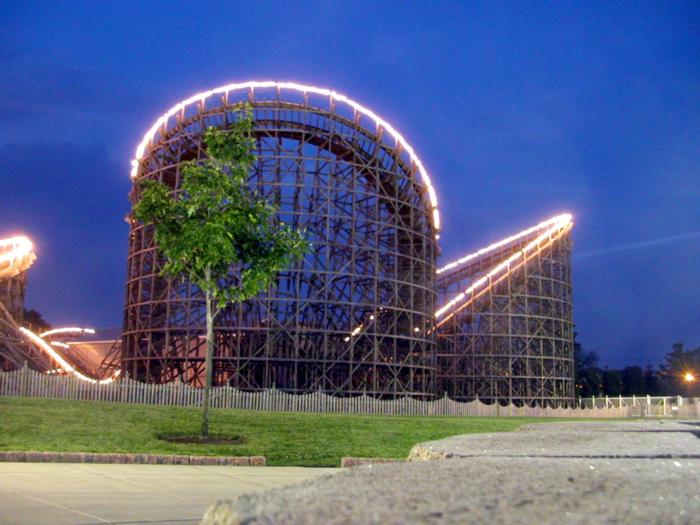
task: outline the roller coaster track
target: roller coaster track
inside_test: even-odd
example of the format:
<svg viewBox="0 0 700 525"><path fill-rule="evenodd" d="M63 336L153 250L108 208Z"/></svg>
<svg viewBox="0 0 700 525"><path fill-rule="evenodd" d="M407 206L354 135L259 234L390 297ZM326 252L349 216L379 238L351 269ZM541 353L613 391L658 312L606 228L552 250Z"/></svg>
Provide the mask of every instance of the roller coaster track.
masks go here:
<svg viewBox="0 0 700 525"><path fill-rule="evenodd" d="M437 270L438 278L438 287L444 287L468 277L480 274L467 288L448 301L436 311L435 316L438 328L460 311L472 304L495 286L507 279L509 275L527 265L529 259L546 249L567 234L573 226L573 217L569 214L561 214L530 228L452 262Z"/></svg>
<svg viewBox="0 0 700 525"><path fill-rule="evenodd" d="M64 342L50 340L57 336L95 333L91 329L68 327L46 331L38 335L28 328L20 325L5 305L0 300L0 356L16 366L28 365L35 369L48 373L68 374L86 382L108 384L118 377L118 371L102 378L90 363L72 350L70 345ZM19 236L0 240L0 285L6 285L8 290L12 284L10 280L18 278L29 269L36 259L32 242L26 237ZM105 368L100 366L99 371L105 373Z"/></svg>
<svg viewBox="0 0 700 525"><path fill-rule="evenodd" d="M204 106L210 97L222 97L227 101L231 92L242 91L252 92L258 89L268 89L273 88L279 91L289 91L305 96L312 94L330 98L335 103L343 103L349 107L358 114L370 119L374 124L377 130L382 130L392 137L398 146L407 153L412 163L417 167L426 191L425 200L436 232L440 230L440 218L436 193L430 177L426 168L411 146L401 134L392 125L368 108L340 93L324 88L290 82L264 81L250 81L241 83L232 83L199 93L179 102L158 118L142 139L137 147L135 155L131 162L131 179L138 177L142 161L146 158L148 148L166 128L170 119L184 116L186 109L193 104Z"/></svg>
<svg viewBox="0 0 700 525"><path fill-rule="evenodd" d="M557 230L572 223L572 216L568 214L561 214L546 220L534 226L499 241L477 251L469 254L447 264L437 270L438 281L442 281L458 279L457 273L469 275L474 273L476 265L481 265L486 258L497 259L502 257L504 253L511 253L520 243L524 246L537 234L541 234Z"/></svg>
<svg viewBox="0 0 700 525"><path fill-rule="evenodd" d="M561 214L546 220L534 226L460 258L445 265L436 271L438 288L445 288L451 284L480 275L469 287L437 309L435 313L436 327L440 327L457 313L467 307L509 276L513 272L517 271L527 264L529 258L546 249L569 232L573 225L572 214ZM382 308L366 321L355 326L345 339L347 341L363 332L382 314ZM413 327L417 333L422 327Z"/></svg>
<svg viewBox="0 0 700 525"><path fill-rule="evenodd" d="M459 312L487 293L491 289L527 264L529 258L546 249L569 232L573 225L572 215L561 214L451 262L436 270L438 285L443 288L466 278L481 275L465 289L435 311L436 328L440 327ZM0 328L14 333L14 339L0 336L0 353L14 363L30 362L35 369L70 374L86 382L109 383L118 377L119 371L114 362L113 351L106 358L110 363L101 363L96 369L74 353L69 353L70 345L50 339L60 335L78 335L95 332L89 329L70 327L51 330L38 334L18 325L8 310L0 302ZM14 237L0 241L0 280L11 279L26 271L36 259L31 241L25 237ZM356 327L346 336L346 342L367 329L382 313L381 309ZM421 327L414 327L417 332ZM57 367L50 367L53 362Z"/></svg>
<svg viewBox="0 0 700 525"><path fill-rule="evenodd" d="M33 248L33 243L26 237L20 236L0 240L0 279L4 280L13 278L25 271L32 265L36 258Z"/></svg>

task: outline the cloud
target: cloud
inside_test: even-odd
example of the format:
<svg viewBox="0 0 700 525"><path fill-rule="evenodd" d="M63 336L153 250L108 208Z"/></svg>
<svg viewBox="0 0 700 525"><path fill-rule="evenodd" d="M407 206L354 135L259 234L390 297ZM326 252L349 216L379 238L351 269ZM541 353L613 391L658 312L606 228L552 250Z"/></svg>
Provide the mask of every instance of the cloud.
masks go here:
<svg viewBox="0 0 700 525"><path fill-rule="evenodd" d="M616 245L606 248L590 250L574 254L574 259L577 260L593 257L603 256L623 252L635 251L659 247L667 244L687 241L696 239L700 239L700 231L670 236L640 242Z"/></svg>

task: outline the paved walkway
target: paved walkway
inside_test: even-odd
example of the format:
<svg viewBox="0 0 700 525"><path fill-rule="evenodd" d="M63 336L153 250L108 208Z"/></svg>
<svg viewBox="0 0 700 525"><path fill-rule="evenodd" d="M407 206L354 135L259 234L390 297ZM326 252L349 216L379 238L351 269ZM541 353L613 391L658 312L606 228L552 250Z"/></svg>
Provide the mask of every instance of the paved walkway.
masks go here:
<svg viewBox="0 0 700 525"><path fill-rule="evenodd" d="M295 486L236 498L208 510L206 525L301 524L534 524L570 524L613 523L700 524L700 422L643 421L634 422L558 423L538 425L521 432L459 436L414 447L410 463L373 465L348 469L326 479L312 480Z"/></svg>
<svg viewBox="0 0 700 525"><path fill-rule="evenodd" d="M218 499L289 485L335 471L336 469L284 467L247 467L159 465L6 463L0 463L0 525L28 524L76 525L112 523L187 524L199 523L205 510Z"/></svg>

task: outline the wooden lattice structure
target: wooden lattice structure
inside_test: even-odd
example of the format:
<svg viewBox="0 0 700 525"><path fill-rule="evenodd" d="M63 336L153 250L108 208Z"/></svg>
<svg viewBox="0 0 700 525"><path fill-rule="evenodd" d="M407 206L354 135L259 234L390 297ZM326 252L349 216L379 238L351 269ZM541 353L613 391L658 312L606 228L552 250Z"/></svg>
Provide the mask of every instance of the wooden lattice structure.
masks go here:
<svg viewBox="0 0 700 525"><path fill-rule="evenodd" d="M333 91L290 83L247 82L200 93L174 106L153 125L138 147L132 163L132 204L139 200L139 181L158 180L179 191L184 163L207 158L203 135L208 126L225 130L239 115L243 103L252 106L257 160L249 175L249 185L279 208L278 218L295 228L305 230L313 250L279 275L269 290L252 300L225 308L215 320L214 384L240 392L269 392L391 399L480 401L508 405L571 405L574 399L573 338L570 259L572 216L559 216L437 269L439 218L436 195L424 166L404 137L370 110ZM119 379L155 384L202 386L205 373L205 310L202 292L189 283L165 278L160 273L163 264L151 231L129 216L130 230L123 332L99 363L59 337L81 328L64 328L36 335L21 325L27 269L35 259L28 238L0 239L0 369L11 370L25 365L46 374L69 375L96 388Z"/></svg>
<svg viewBox="0 0 700 525"><path fill-rule="evenodd" d="M47 370L50 366L50 361L37 349L25 341L20 331L20 324L23 319L24 303L27 280L27 271L36 259L32 243L27 237L19 236L0 240L0 370L11 370L28 363L40 370Z"/></svg>
<svg viewBox="0 0 700 525"><path fill-rule="evenodd" d="M175 107L151 129L134 162L131 203L138 201L138 182L145 178L160 180L178 191L184 162L207 157L202 132L210 126L225 129L238 114L242 101L252 105L257 143L257 161L249 177L250 185L279 207L279 218L295 228L304 229L313 247L309 255L279 275L269 291L241 305L228 307L216 319L215 383L252 391L275 388L294 393L321 392L337 395L367 394L375 397L432 396L435 391L435 336L433 327L438 216L422 164L398 133L368 110L333 92L284 84L246 85L207 92ZM133 379L157 383L179 380L198 386L204 379L205 315L201 292L189 283L169 280L159 275L162 263L149 229L130 219L126 301L121 356L122 373Z"/></svg>
<svg viewBox="0 0 700 525"><path fill-rule="evenodd" d="M571 216L560 216L449 265L439 271L437 283L439 303L445 305L438 312L438 342L439 388L452 399L463 401L477 398L486 402L568 405L574 401L574 383L572 297L570 265L571 242L570 238Z"/></svg>

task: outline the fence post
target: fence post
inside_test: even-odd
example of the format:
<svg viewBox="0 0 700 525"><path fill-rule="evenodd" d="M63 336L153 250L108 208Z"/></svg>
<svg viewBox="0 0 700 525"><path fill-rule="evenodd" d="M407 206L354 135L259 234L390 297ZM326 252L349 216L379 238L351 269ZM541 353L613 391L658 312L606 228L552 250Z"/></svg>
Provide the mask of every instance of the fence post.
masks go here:
<svg viewBox="0 0 700 525"><path fill-rule="evenodd" d="M29 369L27 361L25 361L24 365L21 370L20 383L20 397L27 397L28 384L28 375Z"/></svg>

